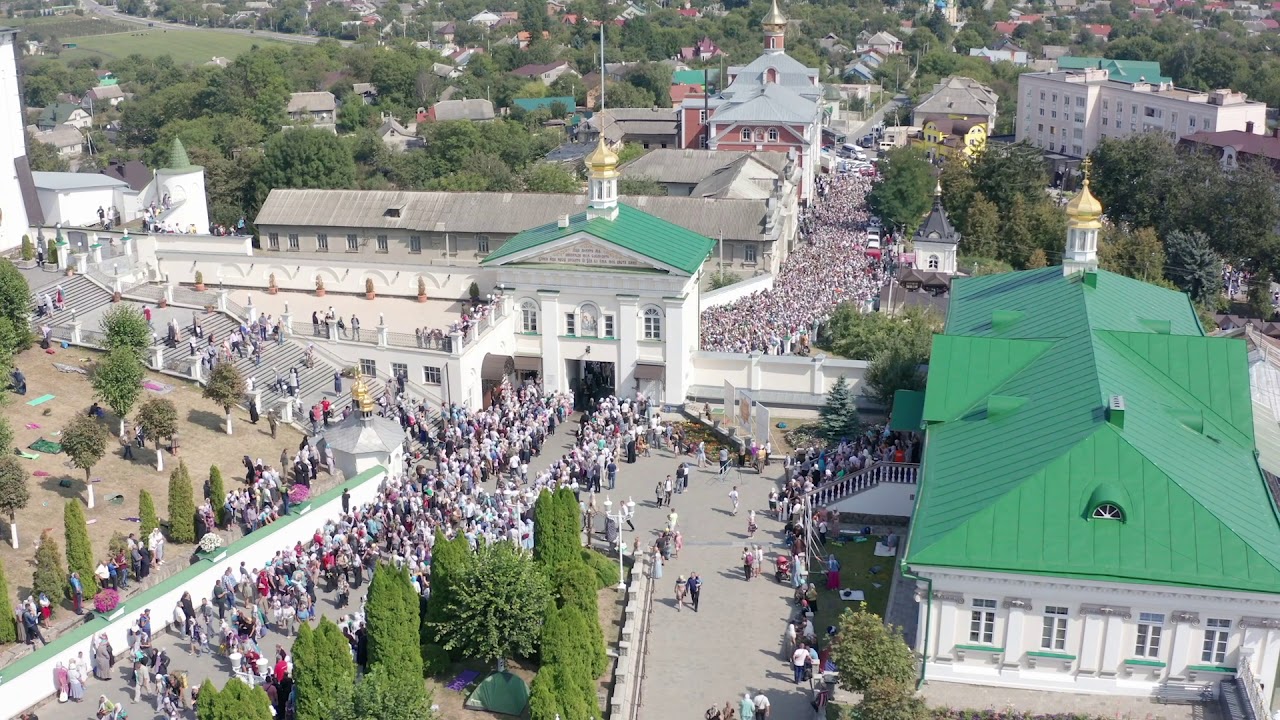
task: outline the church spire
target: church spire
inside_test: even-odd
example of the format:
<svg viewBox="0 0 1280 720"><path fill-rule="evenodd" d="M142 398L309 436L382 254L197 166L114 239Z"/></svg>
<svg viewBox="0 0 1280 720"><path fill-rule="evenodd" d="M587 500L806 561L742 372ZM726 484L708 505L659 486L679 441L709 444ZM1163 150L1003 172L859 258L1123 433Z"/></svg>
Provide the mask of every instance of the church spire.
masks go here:
<svg viewBox="0 0 1280 720"><path fill-rule="evenodd" d="M765 52L771 54L784 52L785 46L785 33L788 21L779 8L777 0L772 0L770 9L762 21L765 38Z"/></svg>
<svg viewBox="0 0 1280 720"><path fill-rule="evenodd" d="M1083 180L1081 190L1067 203L1066 210L1068 221L1067 242L1063 260L1063 272L1065 276L1080 271L1096 270L1098 266L1097 253L1099 231L1102 226L1100 221L1103 214L1103 207L1098 199L1091 192L1089 178L1092 160L1086 158L1082 165Z"/></svg>

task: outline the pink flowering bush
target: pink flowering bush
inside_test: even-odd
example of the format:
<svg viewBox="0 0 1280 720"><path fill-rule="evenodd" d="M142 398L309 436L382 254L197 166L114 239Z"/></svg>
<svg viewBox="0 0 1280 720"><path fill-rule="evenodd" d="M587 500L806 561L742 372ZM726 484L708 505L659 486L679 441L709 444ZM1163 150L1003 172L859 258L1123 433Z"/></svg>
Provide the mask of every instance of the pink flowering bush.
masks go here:
<svg viewBox="0 0 1280 720"><path fill-rule="evenodd" d="M119 592L114 589L103 589L93 597L93 604L96 611L100 613L106 613L112 611L117 608L120 602Z"/></svg>
<svg viewBox="0 0 1280 720"><path fill-rule="evenodd" d="M294 484L289 491L289 497L291 504L299 504L309 499L310 495L310 487L300 484Z"/></svg>

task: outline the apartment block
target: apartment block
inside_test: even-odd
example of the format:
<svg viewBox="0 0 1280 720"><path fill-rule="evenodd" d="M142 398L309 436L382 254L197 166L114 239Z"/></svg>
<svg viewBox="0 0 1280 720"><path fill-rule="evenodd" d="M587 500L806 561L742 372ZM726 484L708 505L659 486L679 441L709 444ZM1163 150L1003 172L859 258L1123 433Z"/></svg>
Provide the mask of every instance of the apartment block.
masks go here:
<svg viewBox="0 0 1280 720"><path fill-rule="evenodd" d="M1125 82L1111 79L1108 69L1089 68L1076 70L1024 74L1019 77L1016 139L1064 156L1081 158L1091 152L1105 137L1120 138L1136 133L1157 131L1165 134L1171 142L1199 132L1238 131L1254 128L1266 130L1266 107L1264 103L1248 100L1246 94L1224 89L1203 92L1178 88L1167 82Z"/></svg>

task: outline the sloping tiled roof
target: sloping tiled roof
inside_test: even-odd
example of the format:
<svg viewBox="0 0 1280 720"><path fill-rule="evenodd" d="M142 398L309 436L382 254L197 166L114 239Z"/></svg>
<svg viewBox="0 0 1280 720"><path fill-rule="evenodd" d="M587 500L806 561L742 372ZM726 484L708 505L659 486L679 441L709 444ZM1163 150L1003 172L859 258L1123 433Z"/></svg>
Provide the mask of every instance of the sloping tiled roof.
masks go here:
<svg viewBox="0 0 1280 720"><path fill-rule="evenodd" d="M925 114L987 116L994 117L997 110L997 96L990 88L969 78L961 77L950 77L938 84L934 88L914 109L917 117Z"/></svg>
<svg viewBox="0 0 1280 720"><path fill-rule="evenodd" d="M619 205L617 216L612 219L603 216L591 217L585 212L571 216L566 226L553 222L518 234L485 258L482 264L491 264L500 259L579 233L585 233L675 268L687 274L694 275L716 244L713 240L650 214L624 205Z"/></svg>
<svg viewBox="0 0 1280 720"><path fill-rule="evenodd" d="M318 92L300 92L292 93L285 111L289 113L302 112L322 112L336 110L336 98L331 92L325 91Z"/></svg>
<svg viewBox="0 0 1280 720"><path fill-rule="evenodd" d="M915 238L917 242L948 243L954 244L960 242L960 236L953 228L942 205L940 196L935 196L933 207L925 221L916 231Z"/></svg>
<svg viewBox="0 0 1280 720"><path fill-rule="evenodd" d="M815 99L807 99L793 88L779 84L766 84L735 92L728 103L721 106L713 115L715 122L733 122L737 121L798 123L815 121L817 105ZM814 88L817 97L821 95L821 88Z"/></svg>
<svg viewBox="0 0 1280 720"><path fill-rule="evenodd" d="M642 176L651 178L661 183L697 184L744 157L751 156L772 169L781 172L787 161L786 153L773 152L721 151L692 149L654 149L621 167L624 176Z"/></svg>
<svg viewBox="0 0 1280 720"><path fill-rule="evenodd" d="M495 116L493 105L489 100L481 98L448 100L438 102L432 107L436 121L463 120L479 121L492 120Z"/></svg>
<svg viewBox="0 0 1280 720"><path fill-rule="evenodd" d="M928 432L919 497L906 558L913 565L1243 591L1280 592L1280 519L1254 456L1253 414L1244 341L1205 337L1187 296L1104 271L1063 277L1060 267L958 280L954 285L945 334L934 338L924 413ZM1104 501L1121 507L1124 520L1091 519L1092 508ZM1120 413L1106 409L1115 396L1122 398Z"/></svg>

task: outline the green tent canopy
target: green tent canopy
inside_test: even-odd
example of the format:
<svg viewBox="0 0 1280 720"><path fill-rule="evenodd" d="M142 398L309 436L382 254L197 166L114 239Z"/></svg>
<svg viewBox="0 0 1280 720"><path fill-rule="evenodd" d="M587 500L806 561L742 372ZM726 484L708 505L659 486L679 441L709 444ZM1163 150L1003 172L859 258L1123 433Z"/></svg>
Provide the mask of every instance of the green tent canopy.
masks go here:
<svg viewBox="0 0 1280 720"><path fill-rule="evenodd" d="M465 708L486 711L515 716L520 716L528 704L529 694L528 686L523 679L508 672L494 672L482 681L465 701Z"/></svg>

